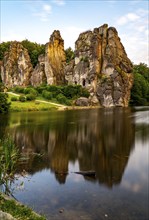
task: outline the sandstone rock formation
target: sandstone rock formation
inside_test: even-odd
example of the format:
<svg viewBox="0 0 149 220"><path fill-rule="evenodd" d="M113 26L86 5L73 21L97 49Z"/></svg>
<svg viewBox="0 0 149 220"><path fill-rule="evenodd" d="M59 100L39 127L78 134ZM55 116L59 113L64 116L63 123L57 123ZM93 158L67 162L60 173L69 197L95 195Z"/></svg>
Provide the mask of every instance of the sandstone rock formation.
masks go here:
<svg viewBox="0 0 149 220"><path fill-rule="evenodd" d="M11 44L8 52L6 52L1 66L1 77L3 82L7 87L11 87L19 85L20 86L26 86L30 84L30 80L32 69L32 65L28 53L27 49L24 48L20 42L15 41L11 43Z"/></svg>
<svg viewBox="0 0 149 220"><path fill-rule="evenodd" d="M66 65L66 55L64 49L64 42L58 30L55 30L52 34L49 41L46 45L45 54L39 56L38 60L39 62L33 71L27 50L18 42L12 42L9 50L5 55L1 67L1 77L4 84L9 87L12 87L17 85L22 86L26 86L30 84L34 86L40 85L43 83L59 85L65 84L74 84L81 85L89 90L90 94L89 101L90 105L99 105L107 107L114 106L128 106L130 95L130 91L133 83L132 70L132 65L127 55L119 37L116 29L105 24L104 25L91 31L87 31L80 34L75 44L75 54L74 59L70 61L70 63Z"/></svg>
<svg viewBox="0 0 149 220"><path fill-rule="evenodd" d="M31 75L31 85L34 86L38 86L44 83L47 83L47 78L45 72L45 55L40 55L38 58L38 63L34 70L33 71Z"/></svg>
<svg viewBox="0 0 149 220"><path fill-rule="evenodd" d="M129 99L130 95L130 90L133 82L132 71L132 65L130 60L129 60L115 28L111 27L108 28L107 23L102 26L91 31L87 31L80 34L78 39L75 44L75 59L71 63L66 66L65 71L66 69L65 77L69 85L70 84L80 84L88 89L89 89L91 102L96 103L96 105L99 100L100 105L107 107L114 106L128 106Z"/></svg>
<svg viewBox="0 0 149 220"><path fill-rule="evenodd" d="M64 84L65 77L64 76L64 69L66 61L66 57L64 49L64 42L62 38L61 37L60 32L55 30L51 36L50 39L49 43L46 44L45 59L45 72L47 79L47 84L52 84L59 85Z"/></svg>

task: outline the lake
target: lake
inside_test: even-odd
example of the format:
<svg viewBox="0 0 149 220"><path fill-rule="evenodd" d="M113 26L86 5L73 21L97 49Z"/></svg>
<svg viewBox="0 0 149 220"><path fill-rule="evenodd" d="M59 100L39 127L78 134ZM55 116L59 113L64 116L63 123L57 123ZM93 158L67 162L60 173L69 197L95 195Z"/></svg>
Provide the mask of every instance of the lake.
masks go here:
<svg viewBox="0 0 149 220"><path fill-rule="evenodd" d="M44 214L49 220L101 220L105 219L116 220L145 220L149 219L148 207L149 203L149 107L138 107L134 108L118 108L77 110L45 112L12 113L0 116L0 138L9 133L13 136L15 142L22 154L22 158L18 166L16 175L19 177L12 186L14 197L19 201L31 207L40 214ZM87 175L75 173L79 171L93 171L95 175ZM23 170L24 175L21 175Z"/></svg>

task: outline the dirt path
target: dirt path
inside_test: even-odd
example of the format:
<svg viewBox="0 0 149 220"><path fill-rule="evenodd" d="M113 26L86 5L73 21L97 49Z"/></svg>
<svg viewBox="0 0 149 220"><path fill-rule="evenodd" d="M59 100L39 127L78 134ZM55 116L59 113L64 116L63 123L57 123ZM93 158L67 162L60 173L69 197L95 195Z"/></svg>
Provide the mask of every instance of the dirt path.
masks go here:
<svg viewBox="0 0 149 220"><path fill-rule="evenodd" d="M60 104L55 103L47 101L35 99L37 100L34 101L44 103L51 104L55 106L60 107L60 109L66 109L67 107L67 106ZM11 92L7 92L7 93L18 97L19 96L21 95Z"/></svg>

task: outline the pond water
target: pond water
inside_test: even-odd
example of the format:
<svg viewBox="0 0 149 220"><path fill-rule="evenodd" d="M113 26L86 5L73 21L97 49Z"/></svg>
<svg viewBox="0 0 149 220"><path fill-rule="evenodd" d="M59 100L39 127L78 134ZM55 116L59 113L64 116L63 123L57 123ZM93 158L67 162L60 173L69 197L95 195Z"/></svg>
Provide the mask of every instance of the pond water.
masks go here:
<svg viewBox="0 0 149 220"><path fill-rule="evenodd" d="M148 207L149 203L149 118L149 108L112 108L108 109L94 109L46 112L12 113L7 116L0 116L0 138L9 133L12 135L23 156L23 157L17 169L17 174L25 173L24 177L19 175L13 186L13 195L19 201L31 207L40 214L44 214L49 220L101 220L105 219L116 220L145 220L149 219ZM74 173L78 171L94 171L96 175L90 176Z"/></svg>

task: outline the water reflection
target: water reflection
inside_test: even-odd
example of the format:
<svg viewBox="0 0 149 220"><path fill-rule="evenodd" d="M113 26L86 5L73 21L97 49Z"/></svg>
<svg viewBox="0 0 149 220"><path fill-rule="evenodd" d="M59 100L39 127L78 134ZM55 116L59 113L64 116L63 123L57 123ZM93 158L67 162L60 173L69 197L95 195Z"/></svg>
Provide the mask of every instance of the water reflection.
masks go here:
<svg viewBox="0 0 149 220"><path fill-rule="evenodd" d="M18 172L24 169L31 174L33 174L46 168L50 168L51 172L54 173L56 179L60 184L64 184L66 182L67 176L72 170L68 170L69 164L78 161L80 170L86 171L93 170L96 172L96 178L83 177L89 181L97 181L109 187L120 183L129 158L130 153L133 149L134 137L134 123L131 122L135 119L131 115L131 109L127 108L126 109L120 108L113 108L111 109L101 109L77 111L73 111L49 113L35 113L25 114L19 113L11 114L11 116L8 129L12 134L16 143L25 157L19 165Z"/></svg>

